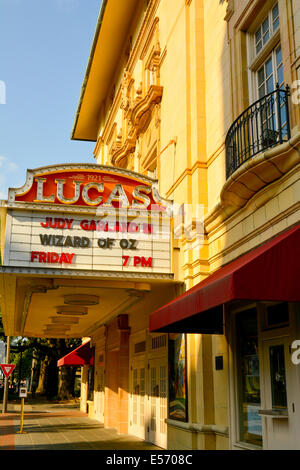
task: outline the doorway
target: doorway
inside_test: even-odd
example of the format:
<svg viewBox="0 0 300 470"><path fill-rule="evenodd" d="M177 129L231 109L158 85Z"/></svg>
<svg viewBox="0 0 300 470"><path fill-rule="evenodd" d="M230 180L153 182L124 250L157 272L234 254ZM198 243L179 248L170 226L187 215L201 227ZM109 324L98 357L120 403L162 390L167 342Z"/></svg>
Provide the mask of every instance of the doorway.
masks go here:
<svg viewBox="0 0 300 470"><path fill-rule="evenodd" d="M291 450L300 448L299 425L300 415L299 410L300 406L298 377L299 373L297 367L291 360L292 352L291 346L296 334L296 312L295 305L286 303L278 303L276 304L266 304L262 306L262 328L261 335L263 375L262 380L263 405L260 415L262 416L264 433L263 448L277 450Z"/></svg>
<svg viewBox="0 0 300 470"><path fill-rule="evenodd" d="M142 439L146 439L145 426L146 400L146 377L145 370L146 372L145 364L144 360L134 362L131 368L131 378L130 382L131 386L130 403L130 433Z"/></svg>
<svg viewBox="0 0 300 470"><path fill-rule="evenodd" d="M149 401L148 426L147 430L148 432L148 440L160 447L165 448L167 447L167 425L165 421L167 417L167 388L168 384L167 367L167 361L162 358L160 359L150 359L148 373L149 381Z"/></svg>
<svg viewBox="0 0 300 470"><path fill-rule="evenodd" d="M232 309L228 315L230 319L231 331L228 338L232 346L231 352L230 407L230 431L232 448L264 449L283 450L300 449L300 369L291 361L292 353L291 345L299 333L300 308L295 304L284 302L259 302Z"/></svg>

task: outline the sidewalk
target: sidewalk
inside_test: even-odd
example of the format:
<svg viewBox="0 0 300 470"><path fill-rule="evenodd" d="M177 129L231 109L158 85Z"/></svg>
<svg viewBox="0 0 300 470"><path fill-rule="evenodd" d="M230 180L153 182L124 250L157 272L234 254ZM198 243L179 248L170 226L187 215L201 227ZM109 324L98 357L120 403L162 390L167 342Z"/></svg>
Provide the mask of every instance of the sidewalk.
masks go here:
<svg viewBox="0 0 300 470"><path fill-rule="evenodd" d="M115 429L105 429L99 421L88 418L87 414L79 411L79 405L75 403L53 403L37 399L25 401L23 430L27 433L19 434L20 426L20 413L21 407L20 402L8 403L7 413L2 414L2 402L0 406L0 450L123 450L160 450L160 448L130 435L119 435Z"/></svg>

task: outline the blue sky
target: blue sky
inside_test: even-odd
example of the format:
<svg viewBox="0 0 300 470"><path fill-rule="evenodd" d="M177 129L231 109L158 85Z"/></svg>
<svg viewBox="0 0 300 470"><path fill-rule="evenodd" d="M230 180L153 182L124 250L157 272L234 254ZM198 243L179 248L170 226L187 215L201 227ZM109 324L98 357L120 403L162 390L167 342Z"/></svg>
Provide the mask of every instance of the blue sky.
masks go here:
<svg viewBox="0 0 300 470"><path fill-rule="evenodd" d="M7 187L18 187L24 184L27 168L31 168L58 163L73 162L94 162L93 155L94 142L71 141L70 136L98 16L102 0L0 0L0 158L0 199L7 199ZM5 86L5 103L2 95Z"/></svg>

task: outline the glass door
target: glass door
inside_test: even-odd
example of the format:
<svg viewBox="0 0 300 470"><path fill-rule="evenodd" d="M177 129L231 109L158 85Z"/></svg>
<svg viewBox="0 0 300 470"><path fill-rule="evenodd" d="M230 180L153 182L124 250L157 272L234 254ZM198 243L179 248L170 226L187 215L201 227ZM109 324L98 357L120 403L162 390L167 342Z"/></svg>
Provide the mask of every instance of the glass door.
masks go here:
<svg viewBox="0 0 300 470"><path fill-rule="evenodd" d="M145 440L145 388L146 386L145 367L143 363L135 363L132 368L131 375L131 389L130 424L130 433Z"/></svg>
<svg viewBox="0 0 300 470"><path fill-rule="evenodd" d="M167 371L167 364L165 359L157 360L150 360L149 365L149 388L150 386L149 395L149 418L148 437L149 441L163 448L167 448L167 424L164 422L167 417L167 388L168 384Z"/></svg>
<svg viewBox="0 0 300 470"><path fill-rule="evenodd" d="M237 349L237 385L239 408L238 418L239 424L238 441L257 446L262 446L262 420L259 411L261 407L260 372L260 368L258 348L258 331L257 312L256 308L252 308L242 311L236 315Z"/></svg>
<svg viewBox="0 0 300 470"><path fill-rule="evenodd" d="M96 378L95 399L95 413L96 419L98 419L103 422L104 422L104 368L105 367L101 366L96 370Z"/></svg>

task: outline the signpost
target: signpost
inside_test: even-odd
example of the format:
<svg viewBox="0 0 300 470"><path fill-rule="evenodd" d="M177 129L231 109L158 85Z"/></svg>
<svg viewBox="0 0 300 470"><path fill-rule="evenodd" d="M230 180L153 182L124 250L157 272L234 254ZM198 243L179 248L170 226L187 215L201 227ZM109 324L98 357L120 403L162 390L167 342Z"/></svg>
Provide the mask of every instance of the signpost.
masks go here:
<svg viewBox="0 0 300 470"><path fill-rule="evenodd" d="M3 398L3 403L2 412L3 414L7 412L8 391L8 377L12 371L15 368L13 368L10 370L10 368L5 368L5 373L3 370L3 373L5 377L4 389ZM8 336L7 339L6 358L6 367L7 365L9 366L11 364L8 364L10 356L10 336Z"/></svg>
<svg viewBox="0 0 300 470"><path fill-rule="evenodd" d="M24 398L28 397L27 396L27 387L25 386L21 386L20 388L19 395L20 399L21 397L21 418L20 429L17 433L25 433L27 432L23 431L24 411Z"/></svg>
<svg viewBox="0 0 300 470"><path fill-rule="evenodd" d="M4 387L3 400L3 404L2 413L6 413L7 411L8 391L8 379L11 374L15 368L17 366L14 364L0 364L0 367L5 377Z"/></svg>

